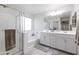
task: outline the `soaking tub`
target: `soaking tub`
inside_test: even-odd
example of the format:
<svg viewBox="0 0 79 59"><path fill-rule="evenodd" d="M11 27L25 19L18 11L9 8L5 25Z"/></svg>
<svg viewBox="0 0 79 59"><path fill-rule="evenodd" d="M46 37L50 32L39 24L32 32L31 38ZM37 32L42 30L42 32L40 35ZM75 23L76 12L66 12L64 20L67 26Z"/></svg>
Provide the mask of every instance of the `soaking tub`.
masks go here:
<svg viewBox="0 0 79 59"><path fill-rule="evenodd" d="M27 32L29 33L24 33L24 54L28 54L34 47L36 45L39 43L39 37L40 39L39 34L40 33L34 32Z"/></svg>

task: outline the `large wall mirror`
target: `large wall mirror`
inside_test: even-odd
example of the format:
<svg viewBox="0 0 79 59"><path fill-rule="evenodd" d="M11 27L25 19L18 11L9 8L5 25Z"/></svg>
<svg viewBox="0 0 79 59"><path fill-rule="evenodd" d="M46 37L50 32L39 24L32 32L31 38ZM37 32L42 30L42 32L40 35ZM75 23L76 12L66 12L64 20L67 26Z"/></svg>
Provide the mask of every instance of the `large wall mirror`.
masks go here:
<svg viewBox="0 0 79 59"><path fill-rule="evenodd" d="M59 29L58 24L59 26L59 22L57 21L53 21L53 30L58 30Z"/></svg>
<svg viewBox="0 0 79 59"><path fill-rule="evenodd" d="M76 17L77 13L73 11L69 11L65 12L60 15L50 16L46 16L45 19L44 19L47 24L46 27L48 24L48 30L55 31L53 30L60 31L76 31Z"/></svg>
<svg viewBox="0 0 79 59"><path fill-rule="evenodd" d="M70 24L71 23L71 19L72 11L68 11L61 14L62 15L50 16L46 16L44 20L45 20L45 22L49 25L48 29L49 27L49 30L54 31L54 30L59 31L71 31L72 30L72 26L75 26L76 22L75 24L76 21L74 20L76 16L76 15L73 16L74 18L72 22L74 23L72 24L74 25Z"/></svg>

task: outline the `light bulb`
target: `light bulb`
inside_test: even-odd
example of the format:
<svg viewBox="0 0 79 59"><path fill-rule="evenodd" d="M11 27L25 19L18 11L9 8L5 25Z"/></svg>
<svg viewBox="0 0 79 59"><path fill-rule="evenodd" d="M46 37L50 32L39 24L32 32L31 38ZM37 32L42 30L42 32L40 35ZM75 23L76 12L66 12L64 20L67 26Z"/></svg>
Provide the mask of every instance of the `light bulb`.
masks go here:
<svg viewBox="0 0 79 59"><path fill-rule="evenodd" d="M50 13L48 14L52 16L60 15L66 11L62 10L59 10L61 11L55 11L57 12L54 11Z"/></svg>

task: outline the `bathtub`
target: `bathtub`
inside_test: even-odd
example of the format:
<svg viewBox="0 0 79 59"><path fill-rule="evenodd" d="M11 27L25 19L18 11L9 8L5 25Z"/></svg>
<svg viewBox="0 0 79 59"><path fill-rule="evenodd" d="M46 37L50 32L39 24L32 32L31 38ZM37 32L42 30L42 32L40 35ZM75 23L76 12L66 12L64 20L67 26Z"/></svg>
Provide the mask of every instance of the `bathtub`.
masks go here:
<svg viewBox="0 0 79 59"><path fill-rule="evenodd" d="M33 32L27 32L29 33L24 33L24 54L29 54L30 50L31 52L35 45L36 46L39 42L39 36L35 34L36 35L32 36L33 34Z"/></svg>

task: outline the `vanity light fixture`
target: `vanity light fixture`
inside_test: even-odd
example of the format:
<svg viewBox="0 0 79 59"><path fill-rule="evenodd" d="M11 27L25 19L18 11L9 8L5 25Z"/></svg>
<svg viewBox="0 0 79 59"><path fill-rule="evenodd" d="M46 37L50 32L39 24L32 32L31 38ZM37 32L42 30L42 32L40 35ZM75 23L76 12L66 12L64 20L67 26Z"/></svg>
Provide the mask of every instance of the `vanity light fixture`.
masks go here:
<svg viewBox="0 0 79 59"><path fill-rule="evenodd" d="M65 12L65 10L61 10L57 11L54 11L48 14L51 16L61 15L61 14Z"/></svg>

